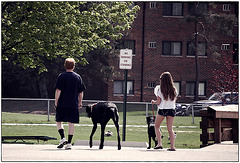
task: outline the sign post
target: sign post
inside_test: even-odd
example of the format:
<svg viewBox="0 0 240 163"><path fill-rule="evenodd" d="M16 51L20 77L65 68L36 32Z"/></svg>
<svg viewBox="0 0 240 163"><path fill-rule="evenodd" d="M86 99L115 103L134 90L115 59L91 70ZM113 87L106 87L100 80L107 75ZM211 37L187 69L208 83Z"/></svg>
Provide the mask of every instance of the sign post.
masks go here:
<svg viewBox="0 0 240 163"><path fill-rule="evenodd" d="M120 60L119 67L120 69L124 69L124 96L123 113L123 132L122 141L125 141L126 133L126 118L127 102L127 83L128 69L132 69L132 50L130 49L121 49L120 52Z"/></svg>

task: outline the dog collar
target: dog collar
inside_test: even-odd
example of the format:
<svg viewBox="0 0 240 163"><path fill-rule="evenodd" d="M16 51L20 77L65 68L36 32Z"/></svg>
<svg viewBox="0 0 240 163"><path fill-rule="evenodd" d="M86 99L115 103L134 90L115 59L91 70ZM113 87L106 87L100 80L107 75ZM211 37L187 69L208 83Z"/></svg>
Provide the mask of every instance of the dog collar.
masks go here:
<svg viewBox="0 0 240 163"><path fill-rule="evenodd" d="M92 113L92 108L96 105L98 104L96 103L94 103L91 107L91 111Z"/></svg>

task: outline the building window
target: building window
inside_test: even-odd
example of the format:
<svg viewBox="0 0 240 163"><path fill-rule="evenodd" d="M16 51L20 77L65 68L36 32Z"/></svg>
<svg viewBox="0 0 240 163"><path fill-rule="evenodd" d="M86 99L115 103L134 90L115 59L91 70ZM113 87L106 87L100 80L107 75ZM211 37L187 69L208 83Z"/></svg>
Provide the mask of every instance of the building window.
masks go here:
<svg viewBox="0 0 240 163"><path fill-rule="evenodd" d="M198 56L206 56L207 55L206 52L207 51L206 48L206 43L200 42L198 42ZM187 55L191 56L195 56L195 46L193 42L191 44L190 41L187 45L188 47L188 51Z"/></svg>
<svg viewBox="0 0 240 163"><path fill-rule="evenodd" d="M229 4L223 4L223 11L230 11L231 9L231 5Z"/></svg>
<svg viewBox="0 0 240 163"><path fill-rule="evenodd" d="M151 8L154 9L152 8L157 8L157 2L150 2L150 8Z"/></svg>
<svg viewBox="0 0 240 163"><path fill-rule="evenodd" d="M195 83L193 82L187 82L186 85L186 95L189 96L194 96L194 91Z"/></svg>
<svg viewBox="0 0 240 163"><path fill-rule="evenodd" d="M191 2L189 3L188 4L188 15L207 15L208 13L208 3L204 2ZM195 6L196 8L197 6L197 14L196 11Z"/></svg>
<svg viewBox="0 0 240 163"><path fill-rule="evenodd" d="M199 93L197 93L201 96L205 96L205 83L201 83L200 81L199 86L199 91L198 89Z"/></svg>
<svg viewBox="0 0 240 163"><path fill-rule="evenodd" d="M181 47L182 42L181 44L181 42L177 42L163 41L163 55L181 55L181 50L182 52Z"/></svg>
<svg viewBox="0 0 240 163"><path fill-rule="evenodd" d="M155 82L148 82L147 84L147 88L155 88Z"/></svg>
<svg viewBox="0 0 240 163"><path fill-rule="evenodd" d="M149 48L156 48L156 42L149 42L148 45Z"/></svg>
<svg viewBox="0 0 240 163"><path fill-rule="evenodd" d="M183 16L183 4L181 3L163 3L163 16Z"/></svg>
<svg viewBox="0 0 240 163"><path fill-rule="evenodd" d="M133 54L135 54L135 40L120 40L118 46L117 44L116 49L132 49Z"/></svg>
<svg viewBox="0 0 240 163"><path fill-rule="evenodd" d="M230 44L222 44L221 46L221 50L230 50Z"/></svg>
<svg viewBox="0 0 240 163"><path fill-rule="evenodd" d="M174 85L177 90L178 95L181 95L181 82L176 82L175 80Z"/></svg>
<svg viewBox="0 0 240 163"><path fill-rule="evenodd" d="M114 81L114 94L124 94L124 81ZM134 94L133 85L133 81L127 81L127 94Z"/></svg>
<svg viewBox="0 0 240 163"><path fill-rule="evenodd" d="M195 82L187 82L186 85L186 95L189 96L194 96ZM205 83L203 82L199 82L198 93L199 96L205 96L206 95L205 90Z"/></svg>

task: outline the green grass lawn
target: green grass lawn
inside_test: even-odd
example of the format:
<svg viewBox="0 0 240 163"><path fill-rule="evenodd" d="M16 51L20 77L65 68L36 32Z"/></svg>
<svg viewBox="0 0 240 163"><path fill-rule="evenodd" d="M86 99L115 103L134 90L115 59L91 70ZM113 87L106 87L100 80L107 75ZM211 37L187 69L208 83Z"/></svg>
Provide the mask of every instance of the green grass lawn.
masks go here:
<svg viewBox="0 0 240 163"><path fill-rule="evenodd" d="M178 133L175 143L177 148L200 148L200 135L201 131L199 125L200 117L195 117L195 124L192 124L192 117L176 117L174 123L174 132ZM30 126L6 125L2 125L2 136L23 136L32 135L47 136L54 137L58 139L60 138L56 128L56 126ZM13 123L36 124L55 124L54 115L49 117L50 121L47 121L47 115L26 114L14 113L10 113L2 112L2 123ZM148 142L147 127L126 127L126 141ZM147 126L145 112L137 111L133 112L127 112L127 125L143 125ZM89 140L89 136L91 132L92 127L79 126L75 126L75 133L73 139L73 143L77 140ZM164 119L161 130L164 136L163 141L163 147L166 148L170 147L170 142L168 139L168 134L166 126L166 122ZM109 130L114 133L112 137L105 137L105 141L116 141L116 129L113 127L106 127L106 131ZM80 124L92 124L91 119L90 119L84 115L80 115ZM93 139L98 141L100 138L100 127L98 127ZM45 143L52 144L58 144L60 140L50 140ZM120 126L122 123L122 112L120 112ZM65 125L65 136L67 133L68 127ZM196 128L182 127L183 126L196 126ZM37 141L28 140L28 142L37 143ZM121 136L122 138L122 127L120 127ZM111 120L108 124L114 124Z"/></svg>

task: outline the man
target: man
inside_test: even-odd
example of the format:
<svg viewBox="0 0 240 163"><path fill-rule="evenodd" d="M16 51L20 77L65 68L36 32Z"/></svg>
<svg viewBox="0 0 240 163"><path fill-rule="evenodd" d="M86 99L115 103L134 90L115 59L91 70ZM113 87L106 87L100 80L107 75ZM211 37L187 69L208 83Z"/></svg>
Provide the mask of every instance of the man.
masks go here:
<svg viewBox="0 0 240 163"><path fill-rule="evenodd" d="M80 75L74 72L73 71L75 67L75 60L72 58L67 58L64 65L66 70L66 71L62 73L58 76L57 81L55 87L55 100L56 118L57 128L61 138L60 142L57 148L62 148L66 143L65 149L71 149L72 147L71 142L73 137L74 131L74 123L79 123L79 111L82 107L83 92L86 88L82 79ZM68 140L65 138L64 133L64 128L62 122L68 122L69 129L68 130Z"/></svg>

